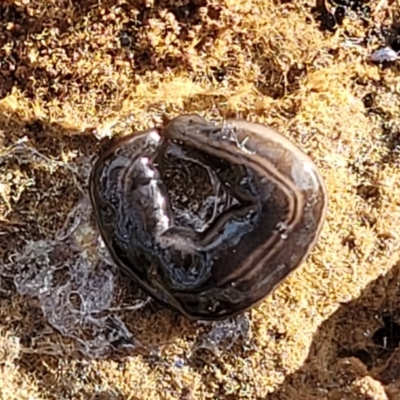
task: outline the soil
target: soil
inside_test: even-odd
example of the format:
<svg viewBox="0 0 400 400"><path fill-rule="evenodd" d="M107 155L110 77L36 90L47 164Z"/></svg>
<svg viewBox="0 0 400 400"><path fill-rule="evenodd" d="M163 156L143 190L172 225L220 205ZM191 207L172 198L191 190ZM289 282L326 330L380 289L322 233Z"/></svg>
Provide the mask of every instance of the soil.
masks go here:
<svg viewBox="0 0 400 400"><path fill-rule="evenodd" d="M400 86L400 0L365 1L205 0L7 0L0 3L0 399L252 399L279 400L400 399ZM90 339L90 328L72 336L62 329L68 322L49 318L41 296L32 296L33 286L21 288L21 280L37 268L42 243L53 243L73 208L87 192L87 177L93 160L114 137L153 127L182 113L197 113L208 119L241 118L266 124L288 137L314 160L324 177L329 195L329 210L319 242L305 262L262 304L232 322L220 325L191 322L141 295L135 285L113 271L118 332L125 326L130 333L111 342L111 349L97 358L77 345ZM57 247L43 265L59 265L70 270L71 248ZM142 296L144 304L136 310L121 307ZM80 231L80 241L92 241L89 229ZM70 299L79 310L79 297ZM39 275L24 281L33 285ZM128 341L135 351L126 353Z"/></svg>

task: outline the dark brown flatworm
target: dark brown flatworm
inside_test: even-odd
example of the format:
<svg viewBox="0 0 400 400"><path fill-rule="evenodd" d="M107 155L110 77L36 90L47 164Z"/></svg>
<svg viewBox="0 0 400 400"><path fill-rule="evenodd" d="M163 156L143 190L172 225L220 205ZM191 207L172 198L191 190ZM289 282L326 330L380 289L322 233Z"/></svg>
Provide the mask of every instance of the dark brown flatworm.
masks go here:
<svg viewBox="0 0 400 400"><path fill-rule="evenodd" d="M314 163L298 148L286 138L266 126L241 120L227 120L223 125L216 125L196 115L183 115L172 120L164 127L152 129L124 137L100 157L94 166L90 180L90 193L101 235L116 265L122 268L150 295L174 308L190 318L216 320L233 316L259 303L291 272L299 266L315 244L324 221L327 202L327 195L323 180Z"/></svg>

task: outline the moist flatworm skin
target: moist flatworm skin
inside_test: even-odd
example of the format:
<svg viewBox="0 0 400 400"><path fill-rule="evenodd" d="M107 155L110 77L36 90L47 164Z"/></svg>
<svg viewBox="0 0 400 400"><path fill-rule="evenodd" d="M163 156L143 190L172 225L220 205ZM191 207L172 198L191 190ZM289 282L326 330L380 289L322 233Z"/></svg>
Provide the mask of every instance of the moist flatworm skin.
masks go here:
<svg viewBox="0 0 400 400"><path fill-rule="evenodd" d="M216 125L197 115L183 115L172 120L166 126L123 137L95 163L90 179L90 195L101 234L115 264L124 270L150 295L193 319L218 320L233 316L259 303L291 272L299 266L315 244L324 221L327 199L324 182L313 162L287 139L266 126L241 120L227 120L223 125Z"/></svg>

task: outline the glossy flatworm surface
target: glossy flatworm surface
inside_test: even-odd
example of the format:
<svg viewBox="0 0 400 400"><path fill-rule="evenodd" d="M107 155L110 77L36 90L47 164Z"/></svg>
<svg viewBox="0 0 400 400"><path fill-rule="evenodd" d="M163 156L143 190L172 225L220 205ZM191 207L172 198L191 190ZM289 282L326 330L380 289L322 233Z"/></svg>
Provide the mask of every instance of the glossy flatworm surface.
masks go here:
<svg viewBox="0 0 400 400"><path fill-rule="evenodd" d="M123 137L101 156L95 164L90 177L90 194L100 232L115 264L128 273L146 292L190 318L216 320L233 316L257 304L266 296L291 272L298 267L316 242L324 219L327 201L324 183L314 163L290 141L266 126L241 120L228 120L218 126L197 115L184 115L171 120L166 126Z"/></svg>

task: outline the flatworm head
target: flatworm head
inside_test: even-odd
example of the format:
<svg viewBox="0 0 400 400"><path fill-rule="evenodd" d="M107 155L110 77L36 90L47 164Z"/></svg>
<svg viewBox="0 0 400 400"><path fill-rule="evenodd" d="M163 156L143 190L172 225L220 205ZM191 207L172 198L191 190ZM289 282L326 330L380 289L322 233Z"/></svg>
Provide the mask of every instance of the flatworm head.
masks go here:
<svg viewBox="0 0 400 400"><path fill-rule="evenodd" d="M147 293L193 319L217 320L233 316L259 303L291 272L299 266L315 244L324 221L327 199L324 183L314 163L290 141L266 126L241 120L227 120L223 125L216 125L196 115L183 115L172 120L164 128L156 128L124 137L100 157L94 166L90 179L90 195L101 234L115 264L129 274Z"/></svg>

